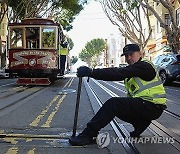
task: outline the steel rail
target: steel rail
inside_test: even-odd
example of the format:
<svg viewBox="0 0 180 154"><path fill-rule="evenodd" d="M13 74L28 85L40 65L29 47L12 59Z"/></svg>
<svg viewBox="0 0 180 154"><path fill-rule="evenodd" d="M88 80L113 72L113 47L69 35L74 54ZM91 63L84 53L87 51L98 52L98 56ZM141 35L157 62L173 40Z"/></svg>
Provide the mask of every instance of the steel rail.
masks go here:
<svg viewBox="0 0 180 154"><path fill-rule="evenodd" d="M1 97L0 95L0 100L4 99L10 96L12 96L18 93L23 92L26 90L27 90L32 87L23 87L23 88L13 92ZM22 87L18 87L16 88L20 88ZM9 89L12 90L14 89Z"/></svg>
<svg viewBox="0 0 180 154"><path fill-rule="evenodd" d="M177 114L166 109L165 111L164 109L164 112L177 119L180 120L180 115Z"/></svg>
<svg viewBox="0 0 180 154"><path fill-rule="evenodd" d="M10 107L20 102L21 101L22 101L34 94L42 90L43 89L44 89L43 85L41 88L23 97L22 97L10 104L8 104L5 106L1 108L0 107L0 111L6 110L5 109ZM37 86L33 86L31 85L29 86L23 87L23 89L18 89L20 90L14 91L14 92L1 97L0 98L1 101L6 98L10 97L18 93L24 92L30 89L32 89ZM73 78L70 78L67 82L63 88L64 88L70 84L72 82ZM56 82L51 85L53 85L59 81L56 81ZM21 88L21 86L16 87L19 88ZM46 89L50 88L50 86L46 88Z"/></svg>
<svg viewBox="0 0 180 154"><path fill-rule="evenodd" d="M138 154L140 153L134 145L133 143L128 143L125 138L128 137L128 133L124 126L123 125L119 125L117 121L114 118L110 123L114 131L119 138L123 138L124 139L124 143L123 141L122 144L128 154ZM97 102L99 105L100 106L104 105L103 104L103 103L97 94L89 84L87 82L87 85L91 92L95 98Z"/></svg>
<svg viewBox="0 0 180 154"><path fill-rule="evenodd" d="M173 143L169 143L176 148L176 149L180 151L180 137L178 135L167 128L165 127L155 120L152 121L153 126L150 125L151 131L154 132L160 136L165 136L172 137L174 139L174 143L172 144ZM118 97L120 96L116 94L110 90L100 83L93 79L91 80L95 83L107 93L111 96L114 97ZM173 114L173 117L176 117L179 121L179 117L176 114L172 113L171 112L171 117ZM166 113L170 114L170 112L165 110ZM117 89L119 88L115 87L113 88ZM111 86L113 87L112 84ZM108 85L110 85L109 83Z"/></svg>
<svg viewBox="0 0 180 154"><path fill-rule="evenodd" d="M42 90L43 90L43 87L25 96L20 98L12 103L8 104L5 106L1 108L0 107L0 112L4 111L6 109L13 106L18 103L19 103L29 97L37 93ZM25 89L28 90L32 88L27 88L29 89ZM26 90L22 91L23 92Z"/></svg>

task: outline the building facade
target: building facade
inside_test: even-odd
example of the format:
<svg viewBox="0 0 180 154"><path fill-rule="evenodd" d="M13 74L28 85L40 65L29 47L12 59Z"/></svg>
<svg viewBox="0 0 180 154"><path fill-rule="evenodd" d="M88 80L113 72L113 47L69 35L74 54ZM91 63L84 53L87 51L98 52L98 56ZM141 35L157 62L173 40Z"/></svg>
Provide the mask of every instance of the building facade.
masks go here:
<svg viewBox="0 0 180 154"><path fill-rule="evenodd" d="M152 30L152 34L150 39L149 40L145 49L145 56L150 60L152 60L159 55L166 54L164 53L170 52L170 49L168 45L167 37L165 33L165 29L161 27L160 28L160 23L157 19L153 14L150 14L150 21ZM151 6L153 6L154 10L158 13L165 23L166 25L170 26L171 22L170 16L168 10L161 5L161 3L153 2L153 0L150 0ZM178 1L176 0L172 0L172 3L174 7L176 14L176 19L179 26L180 24L180 6Z"/></svg>
<svg viewBox="0 0 180 154"><path fill-rule="evenodd" d="M121 57L122 51L123 53L123 48L125 45L125 38L121 35L123 34L120 33L116 34L110 34L108 38L107 39L106 44L107 42L107 59L108 67L119 67L119 64L124 64L125 62L125 58L123 57Z"/></svg>
<svg viewBox="0 0 180 154"><path fill-rule="evenodd" d="M7 17L6 14L2 20L1 24L0 25L0 45L1 43L0 48L1 48L0 51L0 68L2 68L6 66L6 51L7 53L6 48L7 41L6 43L7 37L6 39L7 35ZM1 8L1 3L0 6Z"/></svg>
<svg viewBox="0 0 180 154"><path fill-rule="evenodd" d="M150 19L151 29L152 29L152 33L144 50L145 54L144 53L144 57L150 60L152 60L158 56L169 52L171 50L170 49L168 45L167 37L165 31L165 29L160 26L160 23L154 15L154 14L149 11L148 10L148 15ZM103 56L101 55L100 59L104 58L103 66L108 67L117 67L121 64L127 63L125 61L124 55L123 57L119 56L122 54L122 50L125 45L125 44L132 43L121 35L123 34L114 35L116 34L111 34L106 40L106 48L103 53ZM155 2L153 0L149 0L149 3L160 16L163 21L169 26L171 22L170 16L167 9L163 7L161 3ZM180 27L180 6L178 1L176 0L172 0L172 3L174 7L176 13L176 17L177 23ZM146 38L148 37L149 33L148 23L147 22L143 22L142 29L143 33ZM145 19L141 21L146 21L145 15L141 15L142 16L140 17ZM102 63L103 60L98 60Z"/></svg>

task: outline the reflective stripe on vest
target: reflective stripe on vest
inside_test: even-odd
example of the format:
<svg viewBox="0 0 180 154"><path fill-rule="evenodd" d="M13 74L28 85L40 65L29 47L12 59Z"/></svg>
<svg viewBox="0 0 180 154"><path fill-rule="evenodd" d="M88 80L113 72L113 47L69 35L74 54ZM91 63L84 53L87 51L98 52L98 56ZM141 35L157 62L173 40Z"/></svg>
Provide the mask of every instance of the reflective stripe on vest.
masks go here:
<svg viewBox="0 0 180 154"><path fill-rule="evenodd" d="M143 85L139 79L139 78L136 77L134 78L139 87L138 91L135 92L135 94L139 93L145 90L146 89L148 89L162 84L162 83L158 77L158 81L156 81L152 83L146 84L148 85ZM153 98L166 98L166 94L155 94L154 93Z"/></svg>
<svg viewBox="0 0 180 154"><path fill-rule="evenodd" d="M142 78L136 77L130 78L129 80L125 79L125 88L126 88L128 92L128 96L133 97L139 97L145 100L146 100L150 101L156 104L165 104L166 102L166 94L164 88L160 79L157 71L156 71L156 75L154 79L150 81L146 81L141 79ZM143 61L150 63L155 70L157 69L153 66L153 64L152 63L145 59L140 60Z"/></svg>

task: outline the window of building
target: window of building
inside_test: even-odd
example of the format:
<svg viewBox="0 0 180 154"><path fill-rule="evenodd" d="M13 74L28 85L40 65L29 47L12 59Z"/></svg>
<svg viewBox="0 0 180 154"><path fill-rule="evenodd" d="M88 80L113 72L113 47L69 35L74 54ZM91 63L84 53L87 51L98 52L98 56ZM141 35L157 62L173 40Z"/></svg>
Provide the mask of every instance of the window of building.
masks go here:
<svg viewBox="0 0 180 154"><path fill-rule="evenodd" d="M165 14L165 24L169 26L171 22L170 15L169 14Z"/></svg>
<svg viewBox="0 0 180 154"><path fill-rule="evenodd" d="M180 8L176 10L176 17L177 25L179 25L180 27Z"/></svg>
<svg viewBox="0 0 180 154"><path fill-rule="evenodd" d="M144 34L145 39L146 37L146 29L142 30L145 32L143 32Z"/></svg>
<svg viewBox="0 0 180 154"><path fill-rule="evenodd" d="M111 63L112 64L114 64L114 60L112 58Z"/></svg>
<svg viewBox="0 0 180 154"><path fill-rule="evenodd" d="M160 23L157 19L157 33L160 33Z"/></svg>
<svg viewBox="0 0 180 154"><path fill-rule="evenodd" d="M154 39L155 39L155 26L150 27L152 28L152 30L151 37L149 38Z"/></svg>

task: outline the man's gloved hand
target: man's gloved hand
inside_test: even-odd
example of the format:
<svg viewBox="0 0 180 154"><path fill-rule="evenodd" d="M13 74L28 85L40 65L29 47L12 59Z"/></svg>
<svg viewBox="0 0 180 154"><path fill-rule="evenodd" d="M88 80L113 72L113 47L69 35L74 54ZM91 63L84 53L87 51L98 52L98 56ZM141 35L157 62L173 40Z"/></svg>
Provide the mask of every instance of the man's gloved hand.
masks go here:
<svg viewBox="0 0 180 154"><path fill-rule="evenodd" d="M86 66L82 66L78 68L77 71L77 76L80 77L87 77L85 76L89 77L91 75L92 71L92 69Z"/></svg>

